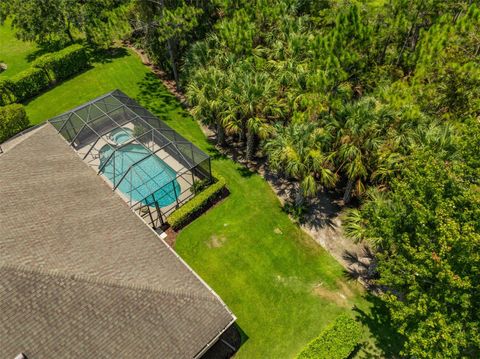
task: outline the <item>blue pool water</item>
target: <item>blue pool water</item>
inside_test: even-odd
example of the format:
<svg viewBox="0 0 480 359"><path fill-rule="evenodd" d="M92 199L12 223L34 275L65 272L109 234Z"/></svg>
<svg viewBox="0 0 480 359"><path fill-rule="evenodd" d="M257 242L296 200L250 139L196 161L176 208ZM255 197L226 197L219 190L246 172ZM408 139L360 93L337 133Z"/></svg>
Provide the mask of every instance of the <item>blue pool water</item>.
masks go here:
<svg viewBox="0 0 480 359"><path fill-rule="evenodd" d="M133 167L117 188L134 202L140 201L154 207L152 196L146 199L144 198L154 192L154 197L160 207L169 205L176 201L177 197L180 193L180 186L176 179L176 172L156 155L152 155ZM132 164L147 156L151 152L140 144L129 144L121 148L119 148L102 170L102 174L106 176L112 183L118 183L124 174ZM110 145L106 145L100 149L100 165L103 165L108 159L112 153L113 149ZM115 158L115 167L114 164L114 156Z"/></svg>
<svg viewBox="0 0 480 359"><path fill-rule="evenodd" d="M122 144L126 142L132 138L133 136L133 130L132 130L128 128L120 128L115 130L110 133L110 139L116 143L118 144Z"/></svg>

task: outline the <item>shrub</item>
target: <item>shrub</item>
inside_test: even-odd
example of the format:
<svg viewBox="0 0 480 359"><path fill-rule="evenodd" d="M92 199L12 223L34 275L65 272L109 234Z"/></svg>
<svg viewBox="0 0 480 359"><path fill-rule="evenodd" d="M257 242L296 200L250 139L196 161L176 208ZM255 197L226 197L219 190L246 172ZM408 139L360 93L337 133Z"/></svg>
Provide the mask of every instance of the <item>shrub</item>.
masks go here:
<svg viewBox="0 0 480 359"><path fill-rule="evenodd" d="M13 93L14 84L10 79L4 78L5 79L0 79L0 106L2 106L10 104L14 102L15 102L15 97Z"/></svg>
<svg viewBox="0 0 480 359"><path fill-rule="evenodd" d="M202 180L196 180L194 181L190 190L192 193L197 194L204 190L204 189L208 187L210 181L208 179L204 179Z"/></svg>
<svg viewBox="0 0 480 359"><path fill-rule="evenodd" d="M56 82L64 80L88 67L88 57L85 48L81 45L75 44L57 52L46 54L36 59L33 63L33 67L41 69L45 72L51 82Z"/></svg>
<svg viewBox="0 0 480 359"><path fill-rule="evenodd" d="M217 181L201 192L181 207L175 211L169 216L167 221L174 230L178 230L182 228L192 221L216 199L219 197L226 188L226 184L225 179L221 176L215 174Z"/></svg>
<svg viewBox="0 0 480 359"><path fill-rule="evenodd" d="M29 126L29 122L24 108L21 104L12 104L6 106L0 107L0 143L4 141L25 129Z"/></svg>
<svg viewBox="0 0 480 359"><path fill-rule="evenodd" d="M12 83L13 81L13 86L12 90L15 97L16 102L21 102L26 100L40 93L44 90L50 86L50 82L44 71L40 69L36 68L30 68L23 71L11 78Z"/></svg>
<svg viewBox="0 0 480 359"><path fill-rule="evenodd" d="M347 315L344 314L339 316L330 324L325 328L321 334L307 345L297 357L297 359L345 359L352 353L358 344L362 336L361 326L354 319Z"/></svg>

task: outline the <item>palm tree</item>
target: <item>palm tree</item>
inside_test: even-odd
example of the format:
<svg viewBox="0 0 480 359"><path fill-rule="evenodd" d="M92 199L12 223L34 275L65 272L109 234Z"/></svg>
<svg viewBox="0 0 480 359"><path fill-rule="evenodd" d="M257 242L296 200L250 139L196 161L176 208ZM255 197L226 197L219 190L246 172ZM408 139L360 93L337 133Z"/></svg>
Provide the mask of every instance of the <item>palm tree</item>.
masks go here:
<svg viewBox="0 0 480 359"><path fill-rule="evenodd" d="M187 96L193 105L192 110L193 115L207 125L216 127L217 144L221 146L225 145L225 132L222 120L222 114L225 108L225 103L224 98L227 85L225 81L224 74L214 66L197 70L193 76L187 88Z"/></svg>
<svg viewBox="0 0 480 359"><path fill-rule="evenodd" d="M279 124L275 128L275 135L266 143L265 149L269 157L269 162L272 169L285 174L296 179L300 184L295 200L296 206L301 206L304 202L305 198L313 196L317 193L320 187L333 187L337 181L337 177L333 170L334 166L333 159L334 153L327 152L331 138L327 132L313 123L295 122L285 127Z"/></svg>
<svg viewBox="0 0 480 359"><path fill-rule="evenodd" d="M255 153L257 138L265 138L269 131L268 123L273 120L281 117L283 112L283 101L277 98L278 84L274 81L270 75L265 72L258 72L249 64L241 64L238 69L232 71L230 83L231 98L225 112L224 121L225 127L232 133L237 133L241 135L241 139L246 138L246 154L247 160L252 160Z"/></svg>
<svg viewBox="0 0 480 359"><path fill-rule="evenodd" d="M248 119L246 127L247 127L247 148L246 157L250 162L253 158L255 153L255 136L258 136L261 140L265 140L272 132L272 127L268 124L266 119L257 117L253 117Z"/></svg>
<svg viewBox="0 0 480 359"><path fill-rule="evenodd" d="M390 111L379 104L374 98L366 97L353 104L347 105L342 112L338 114L339 121L332 121L332 125L336 127L337 137L336 145L337 151L337 160L339 164L338 170L343 172L347 179L347 185L343 197L344 203L349 203L353 191L356 195L360 195L365 192L366 182L375 170L378 160L378 152L385 139L385 135L393 117Z"/></svg>

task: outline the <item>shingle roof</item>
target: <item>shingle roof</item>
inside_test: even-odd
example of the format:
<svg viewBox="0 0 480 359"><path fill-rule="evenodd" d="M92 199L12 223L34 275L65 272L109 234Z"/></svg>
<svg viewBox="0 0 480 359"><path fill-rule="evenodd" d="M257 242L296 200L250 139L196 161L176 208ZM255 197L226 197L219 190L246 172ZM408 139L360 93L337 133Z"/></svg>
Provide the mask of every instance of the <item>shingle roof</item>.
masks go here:
<svg viewBox="0 0 480 359"><path fill-rule="evenodd" d="M11 358L23 351L32 359L93 357L102 358L192 358L234 321L234 317L218 296L149 228L145 225L93 170L80 159L51 125L46 124L23 141L0 156L0 358Z"/></svg>

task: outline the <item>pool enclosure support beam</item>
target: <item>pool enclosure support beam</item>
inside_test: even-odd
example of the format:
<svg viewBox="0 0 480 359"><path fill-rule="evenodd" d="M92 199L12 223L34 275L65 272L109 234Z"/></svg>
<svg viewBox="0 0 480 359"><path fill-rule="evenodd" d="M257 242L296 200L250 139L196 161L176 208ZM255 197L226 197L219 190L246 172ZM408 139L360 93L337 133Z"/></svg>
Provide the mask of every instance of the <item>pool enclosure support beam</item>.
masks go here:
<svg viewBox="0 0 480 359"><path fill-rule="evenodd" d="M155 199L153 195L152 196L154 199L154 203L156 208L157 214L160 220L161 225L164 225L165 224L163 218L162 212L159 206L157 201Z"/></svg>
<svg viewBox="0 0 480 359"><path fill-rule="evenodd" d="M81 128L77 133L70 143L70 146L72 146L74 142L82 131L87 125L87 121L86 123L82 118L81 119L84 123L84 124ZM88 107L88 112L87 117L90 118L91 111L91 107ZM76 116L80 118L80 116Z"/></svg>
<svg viewBox="0 0 480 359"><path fill-rule="evenodd" d="M176 201L177 205L176 207L178 208L179 206L178 197L175 186L174 180L177 180L175 179L171 181L172 186L173 188Z"/></svg>
<svg viewBox="0 0 480 359"><path fill-rule="evenodd" d="M154 220L149 206L147 204L146 208L147 207L148 212L151 222L152 226L155 227L155 222Z"/></svg>
<svg viewBox="0 0 480 359"><path fill-rule="evenodd" d="M214 182L213 181L213 179L211 165L211 160L209 156L208 159L209 169L210 183Z"/></svg>
<svg viewBox="0 0 480 359"><path fill-rule="evenodd" d="M85 160L87 156L88 156L91 151L95 146L100 139L102 137L97 137L97 138L94 142L90 147L89 149L82 159L83 160Z"/></svg>
<svg viewBox="0 0 480 359"><path fill-rule="evenodd" d="M83 125L74 137L69 144L71 145L69 146L72 146L74 142L77 138L81 132L86 126L87 128L87 124L85 121Z"/></svg>
<svg viewBox="0 0 480 359"><path fill-rule="evenodd" d="M63 124L58 131L58 133L60 133L69 121L73 114L73 112L71 112Z"/></svg>

